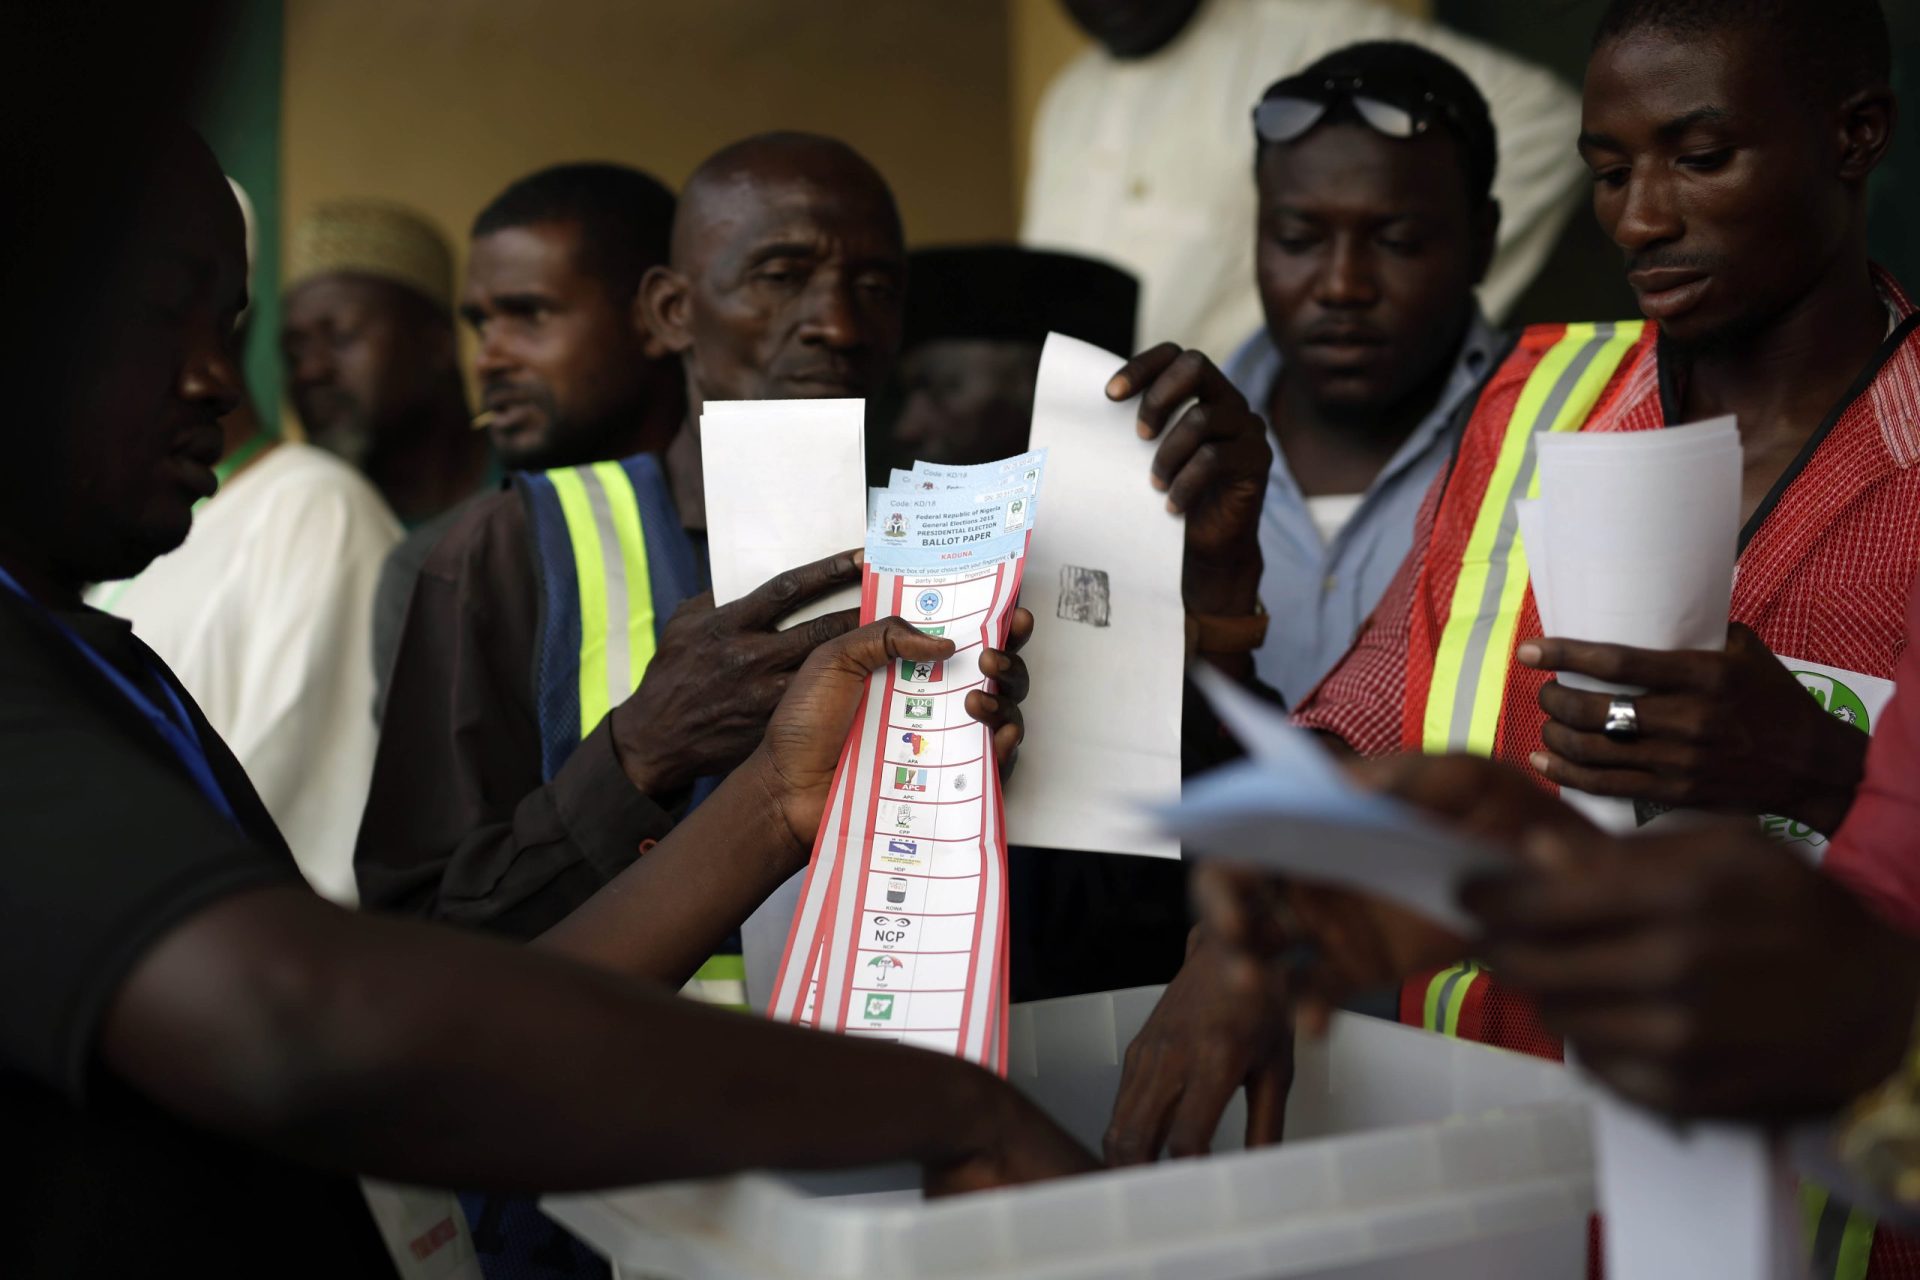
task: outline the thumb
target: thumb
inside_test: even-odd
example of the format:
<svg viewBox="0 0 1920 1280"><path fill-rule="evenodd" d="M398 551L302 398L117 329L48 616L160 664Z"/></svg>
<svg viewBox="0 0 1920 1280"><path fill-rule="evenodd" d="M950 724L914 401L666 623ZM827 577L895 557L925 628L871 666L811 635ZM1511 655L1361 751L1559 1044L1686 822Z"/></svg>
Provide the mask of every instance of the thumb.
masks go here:
<svg viewBox="0 0 1920 1280"><path fill-rule="evenodd" d="M894 659L933 661L949 657L956 649L953 641L926 635L896 616L879 620L849 632L818 647L808 660L807 666L834 666L864 674Z"/></svg>

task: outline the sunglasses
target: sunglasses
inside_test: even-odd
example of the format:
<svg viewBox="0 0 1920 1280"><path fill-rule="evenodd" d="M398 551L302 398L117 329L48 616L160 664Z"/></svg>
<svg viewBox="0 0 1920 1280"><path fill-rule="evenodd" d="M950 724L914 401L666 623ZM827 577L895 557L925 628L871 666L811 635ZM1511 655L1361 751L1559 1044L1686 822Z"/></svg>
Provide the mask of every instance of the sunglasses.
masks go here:
<svg viewBox="0 0 1920 1280"><path fill-rule="evenodd" d="M1285 144L1298 140L1327 117L1340 103L1347 102L1364 125L1387 137L1404 140L1424 134L1439 118L1459 128L1459 108L1428 91L1412 103L1369 92L1362 77L1355 76L1328 80L1316 85L1290 83L1279 87L1255 107L1252 115L1257 136L1264 142Z"/></svg>

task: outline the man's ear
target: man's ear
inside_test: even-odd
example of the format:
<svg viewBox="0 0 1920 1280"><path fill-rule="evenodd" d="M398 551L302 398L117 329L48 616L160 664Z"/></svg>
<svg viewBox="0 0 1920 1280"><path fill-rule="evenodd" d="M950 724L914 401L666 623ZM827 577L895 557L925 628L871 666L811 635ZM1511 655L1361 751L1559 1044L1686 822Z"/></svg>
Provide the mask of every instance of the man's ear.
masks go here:
<svg viewBox="0 0 1920 1280"><path fill-rule="evenodd" d="M1490 268L1497 246L1502 210L1498 201L1489 196L1482 208L1473 215L1472 251L1473 255L1473 281L1476 286L1483 283Z"/></svg>
<svg viewBox="0 0 1920 1280"><path fill-rule="evenodd" d="M1840 174L1848 182L1864 182L1884 159L1890 147L1898 117L1898 102L1891 89L1883 85L1860 91L1843 103L1838 113L1840 140Z"/></svg>
<svg viewBox="0 0 1920 1280"><path fill-rule="evenodd" d="M635 337L641 347L644 357L650 360L657 360L671 354L657 335L648 317L643 290L637 289L629 304L630 323Z"/></svg>
<svg viewBox="0 0 1920 1280"><path fill-rule="evenodd" d="M649 355L682 354L693 346L690 324L691 283L685 276L668 266L656 266L649 269L643 278L635 302L635 323L643 332Z"/></svg>

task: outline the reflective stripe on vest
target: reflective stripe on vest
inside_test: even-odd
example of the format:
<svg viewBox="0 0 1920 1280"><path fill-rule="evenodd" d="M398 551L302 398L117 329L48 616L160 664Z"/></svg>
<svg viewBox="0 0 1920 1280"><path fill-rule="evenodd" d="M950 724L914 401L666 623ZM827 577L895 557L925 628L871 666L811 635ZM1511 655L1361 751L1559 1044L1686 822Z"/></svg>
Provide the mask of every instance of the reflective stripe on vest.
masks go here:
<svg viewBox="0 0 1920 1280"><path fill-rule="evenodd" d="M1478 962L1468 961L1462 964L1440 971L1428 981L1421 1024L1426 1030L1449 1036L1458 1036L1459 1017L1468 993L1476 984L1485 980L1485 972Z"/></svg>
<svg viewBox="0 0 1920 1280"><path fill-rule="evenodd" d="M1831 1198L1826 1189L1810 1182L1801 1182L1803 1233L1810 1253L1809 1274L1816 1280L1865 1280L1868 1273L1875 1231L1875 1219Z"/></svg>
<svg viewBox="0 0 1920 1280"><path fill-rule="evenodd" d="M542 580L542 631L536 683L545 776L550 781L573 749L637 689L657 650L657 627L687 598L701 589L698 566L681 530L664 524L676 519L664 476L654 458L643 455L616 462L602 462L515 477L527 502ZM736 952L713 955L682 991L701 1002L746 1011L744 958ZM646 536L650 520L657 536Z"/></svg>
<svg viewBox="0 0 1920 1280"><path fill-rule="evenodd" d="M579 736L584 738L637 687L655 652L654 613L644 531L633 488L620 463L604 462L546 473L556 492L571 543L580 608L581 636L579 651Z"/></svg>
<svg viewBox="0 0 1920 1280"><path fill-rule="evenodd" d="M680 526L663 473L652 455L640 455L623 460L514 476L514 485L526 503L540 585L540 635L535 674L535 708L541 731L543 780L551 781L578 746L639 684L655 652L657 630L682 602L706 587L693 544Z"/></svg>
<svg viewBox="0 0 1920 1280"><path fill-rule="evenodd" d="M1528 582L1524 551L1517 533L1516 500L1537 494L1532 437L1541 433L1578 431L1586 423L1620 365L1644 335L1644 322L1572 324L1534 367L1509 418L1501 448L1471 529L1436 654L1424 711L1422 749L1430 753L1462 751L1491 756L1508 680L1511 652Z"/></svg>
<svg viewBox="0 0 1920 1280"><path fill-rule="evenodd" d="M682 993L709 1004L745 1011L749 1010L744 956L739 954L720 954L709 958L683 988Z"/></svg>

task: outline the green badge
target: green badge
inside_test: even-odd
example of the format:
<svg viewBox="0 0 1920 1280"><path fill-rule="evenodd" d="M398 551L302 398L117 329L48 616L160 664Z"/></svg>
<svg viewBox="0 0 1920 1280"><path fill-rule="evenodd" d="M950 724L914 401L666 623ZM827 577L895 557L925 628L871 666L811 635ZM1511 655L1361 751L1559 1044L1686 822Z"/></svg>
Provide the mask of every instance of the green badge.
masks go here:
<svg viewBox="0 0 1920 1280"><path fill-rule="evenodd" d="M879 1021L892 1019L895 996L891 994L867 994L865 1002L865 1019Z"/></svg>
<svg viewBox="0 0 1920 1280"><path fill-rule="evenodd" d="M1871 732L1869 715L1860 698L1845 684L1827 675L1804 671L1794 671L1794 675L1822 707L1837 719L1864 732Z"/></svg>

